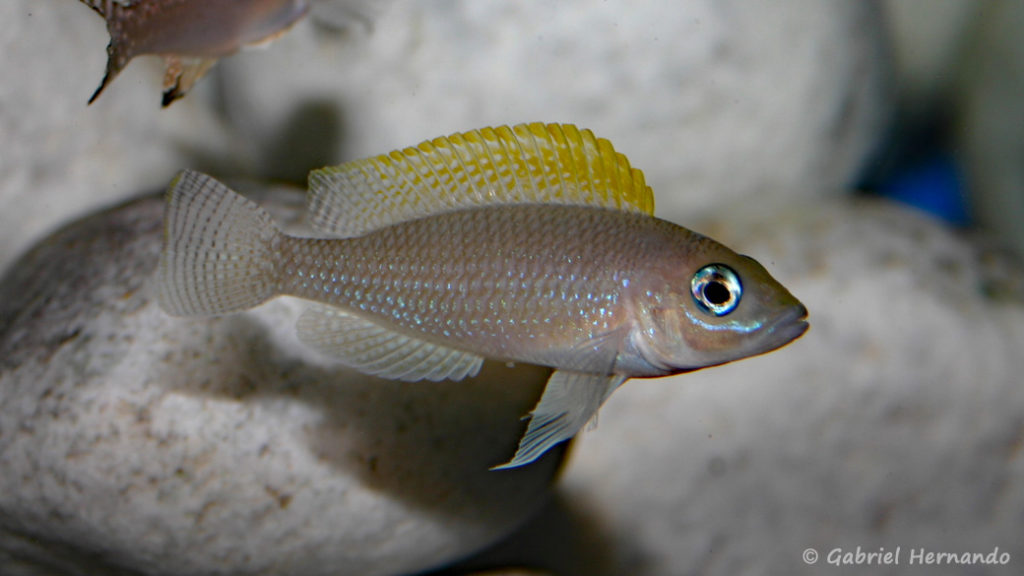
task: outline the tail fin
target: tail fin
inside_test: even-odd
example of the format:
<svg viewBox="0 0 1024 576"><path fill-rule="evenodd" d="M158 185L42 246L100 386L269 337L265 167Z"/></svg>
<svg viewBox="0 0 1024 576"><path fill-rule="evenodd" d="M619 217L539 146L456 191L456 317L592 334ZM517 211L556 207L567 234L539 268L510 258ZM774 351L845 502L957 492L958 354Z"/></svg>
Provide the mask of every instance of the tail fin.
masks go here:
<svg viewBox="0 0 1024 576"><path fill-rule="evenodd" d="M228 314L256 306L277 294L277 276L274 251L282 236L267 213L258 206L207 175L187 170L176 177L169 187L165 212L164 246L160 262L159 303L167 313L179 316Z"/></svg>

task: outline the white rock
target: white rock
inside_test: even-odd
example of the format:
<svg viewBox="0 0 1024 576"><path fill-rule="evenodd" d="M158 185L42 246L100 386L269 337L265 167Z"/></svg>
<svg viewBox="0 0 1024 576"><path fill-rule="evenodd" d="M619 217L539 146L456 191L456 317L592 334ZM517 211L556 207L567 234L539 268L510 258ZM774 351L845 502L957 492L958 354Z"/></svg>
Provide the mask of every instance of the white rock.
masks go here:
<svg viewBox="0 0 1024 576"><path fill-rule="evenodd" d="M159 61L139 59L89 108L84 104L102 75L107 39L101 20L79 2L0 2L3 83L0 91L0 269L60 222L147 189L159 189L183 166L295 178L316 165L381 152L461 129L532 120L577 122L610 139L647 173L657 192L661 214L677 218L740 198L810 197L849 181L878 133L885 109L878 9L871 3L691 1L652 4L567 2L549 6L517 2L397 2L374 26L327 33L306 20L267 49L228 58L197 90L165 112L158 110ZM294 302L279 300L247 315L211 321L169 321L149 303L147 275L157 253L157 203L143 202L77 226L78 241L65 234L10 270L0 301L0 573L308 574L422 570L484 546L527 517L544 496L556 456L536 467L499 476L482 469L507 457L521 429L518 418L534 401L544 373L489 366L487 376L471 383L421 387L384 383L321 367L293 340ZM639 382L615 395L589 445L614 435L615 407L636 390L677 389L671 382ZM638 487L676 490L659 496L670 504L680 488L656 468ZM633 518L614 528L625 547L645 533ZM685 390L703 390L699 379L741 368L729 367L687 377ZM616 495L625 471L610 471L605 491ZM721 448L726 475L737 454ZM650 447L632 447L639 466ZM707 437L699 422L691 423L700 442Z"/></svg>
<svg viewBox="0 0 1024 576"><path fill-rule="evenodd" d="M296 300L278 299L246 314L214 319L173 319L151 301L154 268L160 247L162 203L153 197L80 221L47 239L14 265L0 284L0 574L300 575L393 574L425 570L483 548L521 524L544 501L561 454L557 452L530 467L506 472L487 471L511 456L524 426L520 419L535 403L548 371L536 368L486 365L480 377L464 382L406 384L377 380L327 365L297 342L292 325L301 307ZM285 207L277 195L278 212L293 213L302 200L296 193Z"/></svg>
<svg viewBox="0 0 1024 576"><path fill-rule="evenodd" d="M396 2L385 11L371 11L380 20L331 31L307 18L265 50L251 50L225 60L186 98L166 110L157 110L161 61L153 57L136 59L91 108L84 104L104 72L107 37L102 20L82 3L11 0L0 4L0 44L5 54L0 71L9 80L0 87L0 207L0 267L64 220L125 199L138 190L159 189L183 166L216 172L301 180L310 168L415 144L423 139L486 125L537 120L580 123L611 139L645 171L658 192L660 214L678 218L745 196L806 196L850 182L877 137L885 110L880 11L870 3L823 3L812 0L756 3L712 0L637 4L618 1L596 3L579 0L550 5L515 2Z"/></svg>
<svg viewBox="0 0 1024 576"><path fill-rule="evenodd" d="M1017 574L1024 557L1024 388L1021 384L1024 367L1024 273L1019 266L1003 278L989 276L988 256L923 216L880 203L836 203L783 209L747 210L705 230L760 260L810 308L810 332L790 346L765 356L678 377L629 382L602 408L599 427L576 441L557 505L494 554L505 561L547 567L556 573L601 575L740 574L820 574L837 569L826 562L832 550L901 551L900 565L849 568L859 574L907 574L912 548L936 552L1008 552L1012 564L973 569L986 574ZM801 556L810 547L820 555L816 565L806 565ZM942 566L935 573L966 573L973 568Z"/></svg>
<svg viewBox="0 0 1024 576"><path fill-rule="evenodd" d="M261 146L269 171L280 161L280 148L265 145L297 121L307 123L306 137L334 143L333 162L385 152L449 133L491 125L532 121L573 122L609 139L644 170L658 194L659 213L676 218L744 197L811 196L849 184L878 135L885 111L881 13L871 2L745 2L714 0L646 2L574 0L550 4L510 0L481 2L422 2L399 0L372 25L341 37L318 33L313 26L298 27L264 52L250 52L225 62L220 70L227 115L253 146ZM284 171L300 174L314 166Z"/></svg>
<svg viewBox="0 0 1024 576"><path fill-rule="evenodd" d="M64 221L127 198L141 190L159 190L184 166L231 163L232 154L222 125L208 103L198 99L179 103L165 111L159 111L160 60L145 58L135 61L95 105L85 105L104 73L108 38L103 20L81 2L67 1L5 0L0 3L0 49L4 54L0 67L0 135L0 265L1 271L15 256Z"/></svg>
<svg viewBox="0 0 1024 576"><path fill-rule="evenodd" d="M253 50L224 60L190 96L167 110L158 110L160 60L136 59L93 107L84 104L104 72L107 37L102 20L81 3L10 0L0 5L0 44L5 54L0 71L9 80L0 87L0 131L5 135L0 164L0 267L62 221L121 200L140 189L160 189L182 167L216 168L220 172L301 179L309 168L414 144L423 139L487 125L538 120L580 123L611 139L647 172L658 193L661 215L693 214L737 197L809 195L850 182L877 137L886 108L879 9L869 3L824 3L808 0L758 4L704 0L642 4L574 2L548 6L514 2L396 2L373 23L334 32L306 20L265 50Z"/></svg>
<svg viewBox="0 0 1024 576"><path fill-rule="evenodd" d="M945 138L928 143L945 147L962 169L967 198L974 224L1024 255L1024 131L1024 108L1020 104L1024 88L1024 43L1020 42L1020 31L1024 24L1024 4L1011 0L997 0L981 3L970 0L884 0L883 4L891 34L902 125L910 130L925 128Z"/></svg>
<svg viewBox="0 0 1024 576"><path fill-rule="evenodd" d="M955 70L976 25L977 17L984 4L969 0L883 0L882 4L891 40L897 88L909 109L902 112L912 114L945 112L941 108L949 105L956 90L957 74Z"/></svg>

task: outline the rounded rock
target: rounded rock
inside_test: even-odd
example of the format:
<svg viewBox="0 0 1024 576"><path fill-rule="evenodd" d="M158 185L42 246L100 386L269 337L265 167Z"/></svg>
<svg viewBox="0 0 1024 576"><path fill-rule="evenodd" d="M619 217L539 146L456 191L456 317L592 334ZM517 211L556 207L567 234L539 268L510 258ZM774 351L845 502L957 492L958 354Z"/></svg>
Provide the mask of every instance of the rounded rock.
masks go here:
<svg viewBox="0 0 1024 576"><path fill-rule="evenodd" d="M427 4L398 0L366 27L355 27L346 35L325 34L314 25L299 26L264 52L243 54L222 64L224 97L230 122L252 142L274 143L263 151L263 168L274 177L303 178L311 166L281 152L316 146L316 162L334 163L415 145L423 140L479 127L537 121L574 123L610 140L643 171L656 191L660 216L675 217L709 209L740 198L813 196L851 184L880 134L888 109L882 13L873 2L837 3L798 0L770 3L694 0L672 4L574 0L551 5L513 1Z"/></svg>
<svg viewBox="0 0 1024 576"><path fill-rule="evenodd" d="M0 20L6 24L0 32L0 46L5 56L0 62L0 75L12 80L0 84L0 134L4 135L0 160L0 273L14 258L62 223L134 196L138 191L162 188L184 165L237 164L239 158L213 108L200 99L185 101L163 111L159 110L160 62L155 58L142 58L128 67L115 86L89 107L86 101L103 76L108 38L103 20L82 2L55 2L44 5L34 0L6 0L0 3Z"/></svg>
<svg viewBox="0 0 1024 576"><path fill-rule="evenodd" d="M528 467L504 472L487 470L511 457L524 426L520 419L538 398L548 370L487 364L479 377L461 382L397 383L367 377L337 366L303 347L293 332L300 301L282 297L249 312L221 318L170 318L153 302L155 269L161 243L162 201L147 197L69 225L26 253L0 282L0 572L24 574L271 574L322 575L409 573L436 567L491 544L528 518L545 500L561 457L560 450ZM266 197L281 217L301 212L301 195L277 192Z"/></svg>
<svg viewBox="0 0 1024 576"><path fill-rule="evenodd" d="M726 217L698 229L759 260L809 308L810 329L800 340L767 355L676 377L630 381L603 406L598 427L577 439L556 504L502 547L498 558L551 568L557 573L654 576L678 574L681 566L703 574L783 573L820 574L834 551L901 551L900 573L906 569L912 551L1008 553L1015 564L1024 554L1024 469L1024 387L1024 271L1019 262L962 237L929 218L886 202L840 202L784 207L738 206ZM821 561L807 565L801 553L814 548ZM885 572L893 567L874 564L869 571Z"/></svg>

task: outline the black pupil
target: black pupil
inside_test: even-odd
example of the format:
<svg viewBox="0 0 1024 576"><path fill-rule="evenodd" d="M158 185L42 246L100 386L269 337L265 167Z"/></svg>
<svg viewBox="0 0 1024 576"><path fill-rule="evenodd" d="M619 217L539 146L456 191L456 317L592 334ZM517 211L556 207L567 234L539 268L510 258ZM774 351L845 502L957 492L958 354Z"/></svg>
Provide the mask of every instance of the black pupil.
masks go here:
<svg viewBox="0 0 1024 576"><path fill-rule="evenodd" d="M730 290L721 282L710 282L704 287L703 292L704 297L710 304L717 305L721 305L727 303L731 298Z"/></svg>

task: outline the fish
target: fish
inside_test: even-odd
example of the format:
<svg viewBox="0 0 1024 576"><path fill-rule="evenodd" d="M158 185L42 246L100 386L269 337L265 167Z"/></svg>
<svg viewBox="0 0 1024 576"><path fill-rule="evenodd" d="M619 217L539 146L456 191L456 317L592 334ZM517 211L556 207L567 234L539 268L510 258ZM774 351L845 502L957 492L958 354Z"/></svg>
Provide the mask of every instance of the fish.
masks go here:
<svg viewBox="0 0 1024 576"><path fill-rule="evenodd" d="M369 19L381 11L379 4L386 4L385 0L79 0L104 18L110 38L107 49L108 59L104 78L89 100L91 105L133 58L144 55L161 55L165 61L162 106L166 107L186 94L220 59L248 46L264 44L287 32L293 25L312 11L336 27L342 26L347 20Z"/></svg>
<svg viewBox="0 0 1024 576"><path fill-rule="evenodd" d="M808 327L806 308L758 262L698 233L654 216L653 192L638 169L607 140L569 124L532 123L475 130L429 140L412 147L311 172L305 201L316 238L284 235L265 210L208 175L186 170L167 189L158 300L165 312L179 317L236 314L284 294L311 301L296 322L297 338L306 345L366 374L402 381L460 380L477 374L484 359L542 365L553 369L514 456L495 470L530 464L553 446L573 437L594 417L607 398L628 379L666 376L714 366L777 349L802 335Z"/></svg>
<svg viewBox="0 0 1024 576"><path fill-rule="evenodd" d="M283 33L307 13L310 0L80 0L105 19L110 39L107 49L108 59L104 78L89 100L91 105L133 58L143 55L162 55L165 60L162 106L166 107L186 94L212 67L219 59L235 52L243 46L268 41Z"/></svg>

